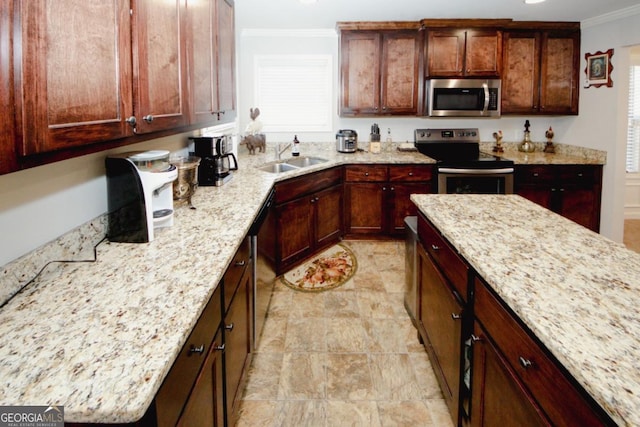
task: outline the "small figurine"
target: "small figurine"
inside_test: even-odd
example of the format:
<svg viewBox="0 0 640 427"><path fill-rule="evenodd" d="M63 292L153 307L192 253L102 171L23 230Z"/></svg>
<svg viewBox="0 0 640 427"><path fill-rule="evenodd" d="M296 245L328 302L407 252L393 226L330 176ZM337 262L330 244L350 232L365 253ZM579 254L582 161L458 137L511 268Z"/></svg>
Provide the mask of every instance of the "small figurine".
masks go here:
<svg viewBox="0 0 640 427"><path fill-rule="evenodd" d="M255 154L255 149L258 148L260 152L265 152L266 136L260 132L262 128L262 124L257 118L260 114L260 110L257 108L250 108L250 115L251 121L245 130L245 135L240 143L246 145L249 151L249 154Z"/></svg>
<svg viewBox="0 0 640 427"><path fill-rule="evenodd" d="M545 146L543 151L546 153L555 153L555 147L552 141L553 136L554 138L554 133L551 126L550 126L548 130L545 133L545 137L547 138L547 142Z"/></svg>
<svg viewBox="0 0 640 427"><path fill-rule="evenodd" d="M504 151L504 150L501 144L502 143L503 135L501 130L497 131L499 132L495 132L494 131L493 136L496 141L492 151L495 152L500 153Z"/></svg>

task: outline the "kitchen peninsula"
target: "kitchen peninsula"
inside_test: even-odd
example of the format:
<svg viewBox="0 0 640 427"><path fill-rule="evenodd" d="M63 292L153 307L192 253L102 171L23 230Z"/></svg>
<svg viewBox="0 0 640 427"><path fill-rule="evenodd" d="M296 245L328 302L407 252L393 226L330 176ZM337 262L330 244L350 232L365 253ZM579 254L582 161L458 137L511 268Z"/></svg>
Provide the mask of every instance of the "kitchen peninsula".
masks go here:
<svg viewBox="0 0 640 427"><path fill-rule="evenodd" d="M391 164L432 164L433 160L416 152L401 152L390 146L381 154L361 152L347 154L337 153L333 144L302 143L301 155L324 157L328 162L278 175L260 171L255 168L274 160L274 148L269 144L266 153L251 156L242 151L239 157L240 167L230 182L221 187L199 187L193 198L194 210L183 207L176 209L174 226L160 232L151 244L100 243L97 248L97 261L93 263L50 264L36 281L0 309L0 377L4 380L0 388L0 405L59 403L65 406L65 417L68 422L104 423L129 423L140 419L148 408L186 340L238 250L262 204L275 183L322 170L350 165ZM17 272L4 267L2 282L3 301L9 283L22 284L31 277L25 266L30 265L36 271L51 259L44 258L20 263ZM559 156L566 163L589 161L576 156ZM64 245L70 245L71 237L65 236Z"/></svg>
<svg viewBox="0 0 640 427"><path fill-rule="evenodd" d="M501 342L498 335L506 333L485 321L484 314L493 311L486 319L496 320L495 312L500 309L506 317L513 316L536 337L531 339L549 352L618 425L640 425L640 417L637 410L640 405L640 375L636 363L640 355L640 317L636 309L640 286L640 256L618 244L586 229L517 195L413 195L412 199L419 209L426 226L435 228L477 274L468 284L475 287L475 304L473 321L490 334L496 332L493 340L508 360L519 343L516 339ZM535 375L544 377L543 358L528 358L524 353L510 362L525 387L531 387ZM471 416L473 420L475 399L482 385L471 383ZM475 324L470 340L484 340ZM558 406L567 404L564 398L552 404ZM557 377L548 386L558 388ZM476 372L470 375L476 382ZM553 416L548 416L555 425Z"/></svg>

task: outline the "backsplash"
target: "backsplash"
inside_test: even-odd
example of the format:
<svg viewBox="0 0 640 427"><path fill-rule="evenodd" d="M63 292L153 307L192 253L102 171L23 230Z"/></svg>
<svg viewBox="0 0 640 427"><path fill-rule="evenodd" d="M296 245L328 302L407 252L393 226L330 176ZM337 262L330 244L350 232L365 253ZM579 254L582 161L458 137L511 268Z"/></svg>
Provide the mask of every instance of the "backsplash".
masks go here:
<svg viewBox="0 0 640 427"><path fill-rule="evenodd" d="M0 274L0 306L10 299L44 267L50 261L84 260L93 259L95 245L101 241L106 235L107 225L107 215L105 214L72 230L56 239L13 261L1 267Z"/></svg>

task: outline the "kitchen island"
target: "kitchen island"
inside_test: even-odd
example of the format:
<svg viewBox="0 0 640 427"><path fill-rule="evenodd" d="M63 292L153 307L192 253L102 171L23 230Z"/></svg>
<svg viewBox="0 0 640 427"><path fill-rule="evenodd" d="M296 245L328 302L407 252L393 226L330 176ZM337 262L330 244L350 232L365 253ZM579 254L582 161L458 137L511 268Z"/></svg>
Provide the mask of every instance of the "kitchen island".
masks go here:
<svg viewBox="0 0 640 427"><path fill-rule="evenodd" d="M38 279L16 295L0 309L0 405L57 404L65 406L66 422L107 423L129 423L140 419L149 407L186 340L234 257L266 197L276 182L322 170L349 164L433 164L433 160L416 152L400 152L390 145L381 155L362 152L346 154L336 152L334 143L315 144L302 142L301 156L316 156L328 159L325 163L280 174L258 171L256 167L275 160L273 145L268 145L266 153L248 155L242 146L239 158L240 169L234 172L232 181L221 187L199 187L193 198L194 210L176 205L174 226L158 232L153 242L144 244L100 243L97 247L97 261L92 263L54 263L47 266ZM0 301L4 302L29 280L47 262L53 259L48 251L38 250L36 254L4 267L0 285ZM84 237L69 233L55 243L59 246L80 245ZM101 217L94 228L98 229L106 222Z"/></svg>
<svg viewBox="0 0 640 427"><path fill-rule="evenodd" d="M640 317L636 308L640 287L640 255L618 244L516 195L412 195L412 199L422 213L471 267L569 373L618 425L640 425L640 371L636 368L640 355Z"/></svg>

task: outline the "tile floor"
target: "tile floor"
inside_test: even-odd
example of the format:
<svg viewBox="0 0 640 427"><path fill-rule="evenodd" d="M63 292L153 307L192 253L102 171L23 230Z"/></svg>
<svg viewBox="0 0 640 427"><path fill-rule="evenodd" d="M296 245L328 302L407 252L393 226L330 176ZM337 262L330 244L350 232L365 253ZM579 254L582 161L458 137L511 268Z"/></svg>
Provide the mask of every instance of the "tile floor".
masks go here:
<svg viewBox="0 0 640 427"><path fill-rule="evenodd" d="M292 290L280 284L276 286L261 340L248 373L248 379L240 409L239 426L407 426L444 427L453 425L426 353L417 339L417 333L406 313L403 302L404 272L404 242L344 241L357 256L358 269L354 277L341 287L321 293L306 293Z"/></svg>

